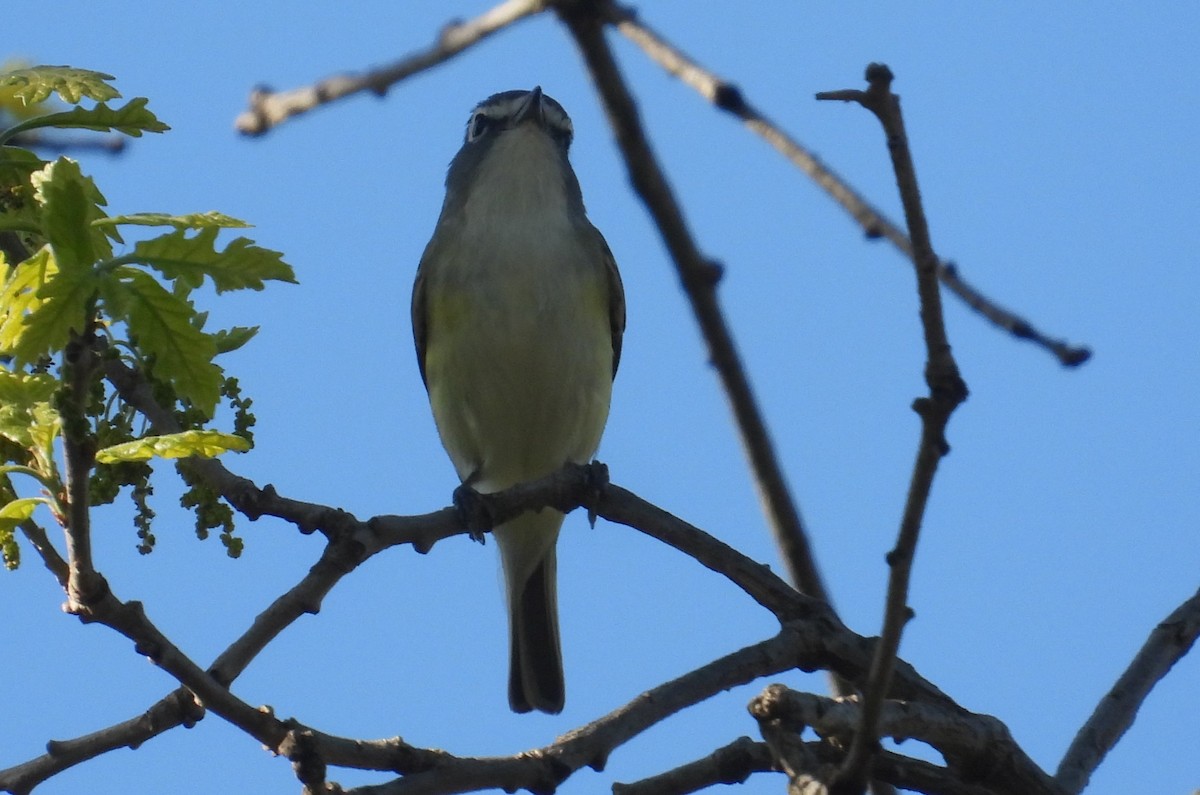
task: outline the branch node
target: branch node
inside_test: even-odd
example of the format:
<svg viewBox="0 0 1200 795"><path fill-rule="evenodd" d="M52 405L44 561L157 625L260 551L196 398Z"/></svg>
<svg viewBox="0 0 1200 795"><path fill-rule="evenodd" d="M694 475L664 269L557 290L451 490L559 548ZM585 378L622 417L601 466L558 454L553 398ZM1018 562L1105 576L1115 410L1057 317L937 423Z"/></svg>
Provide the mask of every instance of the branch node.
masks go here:
<svg viewBox="0 0 1200 795"><path fill-rule="evenodd" d="M77 572L76 576L72 578L67 601L62 606L63 612L76 616L84 623L90 623L96 619L92 614L95 607L111 593L106 579L99 572L92 571L88 572Z"/></svg>
<svg viewBox="0 0 1200 795"><path fill-rule="evenodd" d="M327 765L317 752L314 732L310 729L295 726L287 732L277 751L291 761L296 778L309 790L315 792L324 792L327 772Z"/></svg>
<svg viewBox="0 0 1200 795"><path fill-rule="evenodd" d="M717 107L740 117L746 112L746 101L739 87L729 82L721 81L714 89L712 101Z"/></svg>
<svg viewBox="0 0 1200 795"><path fill-rule="evenodd" d="M867 67L865 71L865 78L871 89L886 91L890 91L890 86L895 76L886 64L872 62Z"/></svg>
<svg viewBox="0 0 1200 795"><path fill-rule="evenodd" d="M153 641L147 640L135 642L134 647L135 653L146 658L153 663L157 665L162 660L163 652L161 645Z"/></svg>
<svg viewBox="0 0 1200 795"><path fill-rule="evenodd" d="M195 697L191 692L185 689L178 689L167 697L167 701L171 702L175 708L176 715L180 724L186 729L191 729L206 716L206 709ZM226 686L225 681L219 680ZM147 714L152 715L153 710Z"/></svg>
<svg viewBox="0 0 1200 795"><path fill-rule="evenodd" d="M279 495L274 485L269 483L256 490L252 489L248 490L238 509L252 521L256 521L264 514L262 506L265 502L277 499ZM301 527L301 533L310 534L314 529Z"/></svg>
<svg viewBox="0 0 1200 795"><path fill-rule="evenodd" d="M725 274L725 267L723 263L717 260L708 259L703 262L703 268L699 273L705 285L711 288L715 287L722 281Z"/></svg>
<svg viewBox="0 0 1200 795"><path fill-rule="evenodd" d="M214 665L206 671L217 683L223 687L228 688L232 682L233 678L218 665Z"/></svg>
<svg viewBox="0 0 1200 795"><path fill-rule="evenodd" d="M266 133L271 127L271 122L266 109L268 102L276 93L271 87L265 84L260 84L252 88L248 101L248 109L239 122L239 129L243 134L253 137L259 137Z"/></svg>
<svg viewBox="0 0 1200 795"><path fill-rule="evenodd" d="M1090 349L1086 347L1070 348L1060 355L1060 360L1063 365L1069 367L1073 367L1078 366L1088 361L1091 357L1092 353Z"/></svg>

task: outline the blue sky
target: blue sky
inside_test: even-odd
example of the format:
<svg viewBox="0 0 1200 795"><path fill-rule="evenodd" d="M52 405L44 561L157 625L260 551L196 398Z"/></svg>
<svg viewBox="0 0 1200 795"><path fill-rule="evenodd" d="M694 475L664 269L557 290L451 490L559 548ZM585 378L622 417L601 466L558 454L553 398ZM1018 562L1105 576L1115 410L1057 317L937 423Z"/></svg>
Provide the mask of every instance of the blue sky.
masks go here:
<svg viewBox="0 0 1200 795"><path fill-rule="evenodd" d="M1093 347L1095 359L1076 371L999 332L948 297L947 329L972 395L953 418L917 556L902 656L967 708L1001 717L1037 762L1052 771L1076 731L1158 621L1196 590L1200 568L1200 361L1197 112L1197 9L1187 4L797 4L643 3L642 17L745 94L897 221L901 217L880 129L861 108L813 101L815 91L860 86L864 65L882 60L896 73L936 249L986 292L1052 334ZM529 20L379 98L361 96L294 121L261 140L239 138L231 126L255 83L285 88L387 62L429 42L448 17L479 14L487 3L358 3L174 5L155 12L62 0L43 36L9 39L7 55L109 71L126 97L143 96L173 131L137 141L123 158L83 157L114 212L219 210L252 221L259 244L286 252L301 284L212 300L213 323L262 325L258 339L225 362L255 401L257 449L226 464L288 496L340 506L358 515L422 512L447 505L456 477L438 442L412 351L407 310L413 273L441 205L443 177L473 103L497 90L542 86L570 111L577 131L572 155L592 220L604 232L622 270L629 304L628 330L602 457L617 482L765 562L777 563L723 396L663 246L628 182L577 52L552 17ZM666 75L617 34L610 38L701 249L727 266L720 294L842 618L858 632L879 632L887 566L920 428L908 405L922 392L923 353L912 270L886 243L869 243L832 202L758 139ZM400 548L373 558L259 657L233 687L238 696L332 733L369 738L393 736L462 754L500 755L542 745L670 678L773 633L773 621L727 581L631 530L570 516L560 543L559 577L568 695L562 716L513 716L505 704L506 635L495 550L454 538L421 557ZM28 550L26 566L0 577L1 767L38 755L47 739L77 736L138 714L174 684L113 632L64 616L57 586ZM198 662L208 662L317 559L320 542L274 520L240 524L247 553L231 562L215 540L198 542L173 504L179 490L165 467L156 488L158 550L141 558L125 510L104 511L96 524L97 563L122 598L143 600L151 618ZM214 717L53 778L37 792L297 791L287 764ZM1088 792L1190 792L1200 786L1195 710L1200 701L1200 661L1193 654L1156 689ZM581 771L561 792L591 793L683 763L756 728L743 708L766 680L718 697L615 751L605 772ZM780 792L782 779L761 775L740 792ZM386 778L337 770L331 777L350 786ZM822 680L795 674L782 681L820 691Z"/></svg>

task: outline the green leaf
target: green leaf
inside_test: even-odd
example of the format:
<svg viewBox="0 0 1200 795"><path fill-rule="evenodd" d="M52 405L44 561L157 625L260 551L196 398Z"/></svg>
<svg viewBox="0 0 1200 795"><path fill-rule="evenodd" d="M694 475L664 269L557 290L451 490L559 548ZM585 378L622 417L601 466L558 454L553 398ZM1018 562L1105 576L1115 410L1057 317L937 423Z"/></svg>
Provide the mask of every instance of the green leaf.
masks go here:
<svg viewBox="0 0 1200 795"><path fill-rule="evenodd" d="M244 452L250 450L251 444L241 436L212 430L190 430L184 432L155 436L151 436L101 449L96 454L96 461L107 464L125 461L144 461L155 457L170 459L194 456L209 458L231 451Z"/></svg>
<svg viewBox="0 0 1200 795"><path fill-rule="evenodd" d="M48 98L51 93L57 93L62 100L70 104L77 104L85 97L98 101L103 101L120 97L120 93L106 81L115 80L113 76L101 72L64 66L50 66L42 65L0 73L0 86L16 89L12 92L27 105L37 104Z"/></svg>
<svg viewBox="0 0 1200 795"><path fill-rule="evenodd" d="M0 370L0 435L24 449L37 448L45 449L48 436L51 440L59 431L60 425L57 413L50 407L52 399L59 386L58 380L47 374L26 374Z"/></svg>
<svg viewBox="0 0 1200 795"><path fill-rule="evenodd" d="M0 351L12 352L26 328L28 314L38 309L42 303L37 291L58 271L49 248L43 247L26 261L6 270L5 281L0 287Z"/></svg>
<svg viewBox="0 0 1200 795"><path fill-rule="evenodd" d="M83 175L77 162L65 157L61 157L30 176L36 198L43 207L43 232L54 250L60 269L67 271L89 268L98 260L112 257L112 249L103 231L92 227L92 221L106 216L101 207L108 203L91 178Z"/></svg>
<svg viewBox="0 0 1200 795"><path fill-rule="evenodd" d="M37 291L39 306L24 316L24 321L14 328L15 336L9 349L18 362L28 364L47 354L64 349L72 332L84 333L89 321L89 305L105 281L104 277L92 271L69 273L60 271ZM0 335L0 341L7 339L7 335Z"/></svg>
<svg viewBox="0 0 1200 795"><path fill-rule="evenodd" d="M53 458L54 454L54 442L61 432L61 418L58 412L51 403L37 403L32 408L31 413L33 420L29 429L34 445L41 453L40 458L41 462L49 462L49 472L42 475L54 474Z"/></svg>
<svg viewBox="0 0 1200 795"><path fill-rule="evenodd" d="M31 517L37 506L43 504L51 504L47 498L19 498L8 503L0 508L0 530L6 527L10 530Z"/></svg>
<svg viewBox="0 0 1200 795"><path fill-rule="evenodd" d="M172 384L179 396L187 399L207 416L211 417L218 401L222 379L221 369L211 361L216 354L216 345L212 336L201 331L195 325L196 312L191 302L168 291L150 275L131 266L122 266L115 270L116 279L104 282L100 290L107 307L122 307L131 336L135 337L143 352L155 356L154 369L156 376Z"/></svg>
<svg viewBox="0 0 1200 795"><path fill-rule="evenodd" d="M255 246L252 241L243 237L236 238L222 252L214 246L219 229L206 226L191 237L182 229L136 244L132 257L159 271L168 279L176 279L190 287L199 287L206 276L211 278L218 293L245 288L262 290L267 279L295 283L293 269L282 260L282 253Z"/></svg>
<svg viewBox="0 0 1200 795"><path fill-rule="evenodd" d="M226 330L218 330L213 335L218 354L229 353L242 347L259 332L259 326L248 327L236 326Z"/></svg>
<svg viewBox="0 0 1200 795"><path fill-rule="evenodd" d="M253 225L239 219L214 211L179 215L173 215L162 213L140 213L108 217L93 222L93 224L118 225L162 226L172 226L178 229L197 229L210 227L225 228L247 228Z"/></svg>
<svg viewBox="0 0 1200 795"><path fill-rule="evenodd" d="M30 363L42 356L64 348L72 331L81 332L87 327L89 304L108 276L104 273L88 270L65 273L58 268L52 252L45 248L15 268L0 291L0 350L15 357L19 363Z"/></svg>
<svg viewBox="0 0 1200 795"><path fill-rule="evenodd" d="M47 498L17 498L0 508L0 549L5 567L10 570L16 569L20 562L20 553L14 537L14 530L23 522L31 518L34 511L39 504L51 504Z"/></svg>
<svg viewBox="0 0 1200 795"><path fill-rule="evenodd" d="M6 184L11 180L15 182L27 181L30 173L44 167L47 163L33 153L24 148L16 146L5 146L0 148L0 183ZM10 169L14 171L10 175Z"/></svg>
<svg viewBox="0 0 1200 795"><path fill-rule="evenodd" d="M114 131L133 137L140 137L145 132L161 133L171 129L146 108L148 100L142 97L138 97L117 108L111 108L102 102L91 108L76 107L71 110L37 116L26 120L0 133L0 142L11 140L14 136L34 129L50 127L62 129L70 128L94 130L104 132Z"/></svg>

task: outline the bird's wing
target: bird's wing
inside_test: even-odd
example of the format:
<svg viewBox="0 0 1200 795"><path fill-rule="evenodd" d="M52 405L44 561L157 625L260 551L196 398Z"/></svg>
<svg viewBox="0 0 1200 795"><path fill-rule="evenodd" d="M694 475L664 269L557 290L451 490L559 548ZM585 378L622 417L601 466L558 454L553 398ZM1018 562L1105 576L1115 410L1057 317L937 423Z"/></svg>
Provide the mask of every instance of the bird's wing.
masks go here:
<svg viewBox="0 0 1200 795"><path fill-rule="evenodd" d="M626 323L626 306L623 285L615 259L603 236L595 227L591 227L595 242L600 250L605 268L609 291L609 316L612 340L613 360L613 375L615 379L621 354L623 335Z"/></svg>

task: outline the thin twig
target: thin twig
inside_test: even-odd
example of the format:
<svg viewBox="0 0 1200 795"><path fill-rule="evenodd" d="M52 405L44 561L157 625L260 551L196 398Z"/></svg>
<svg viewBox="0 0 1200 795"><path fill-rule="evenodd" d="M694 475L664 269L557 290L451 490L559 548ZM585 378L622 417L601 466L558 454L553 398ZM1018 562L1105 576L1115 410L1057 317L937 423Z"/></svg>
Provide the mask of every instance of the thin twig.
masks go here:
<svg viewBox="0 0 1200 795"><path fill-rule="evenodd" d="M968 395L952 353L945 330L937 275L938 261L933 249L897 96L891 92L892 74L885 65L873 64L867 68L868 90L841 92L838 98L855 100L876 115L883 126L913 246L922 327L926 350L925 379L931 394L914 402L913 408L922 418L922 432L896 545L888 556L890 571L883 628L862 703L861 722L832 791L848 794L862 792L869 772L872 758L878 747L878 724L904 626L912 614L907 602L911 569L925 509L940 459L950 451L945 439L945 428L953 411Z"/></svg>
<svg viewBox="0 0 1200 795"><path fill-rule="evenodd" d="M10 140L9 144L43 152L58 153L96 152L112 155L121 155L128 145L128 139L119 135L89 136L72 136L61 134L48 133L42 130L31 130L17 135Z"/></svg>
<svg viewBox="0 0 1200 795"><path fill-rule="evenodd" d="M22 522L19 526L22 533L38 553L47 569L53 574L65 592L69 585L70 567L50 541L45 530L31 519Z"/></svg>
<svg viewBox="0 0 1200 795"><path fill-rule="evenodd" d="M19 529L38 554L46 568L53 574L65 592L69 587L70 567L49 540L45 529L31 519L26 519L18 524ZM0 504L5 504L18 498L10 478L8 474L0 476Z"/></svg>
<svg viewBox="0 0 1200 795"><path fill-rule="evenodd" d="M1091 775L1132 724L1139 709L1153 688L1192 647L1200 634L1200 590L1175 610L1152 630L1146 642L1077 734L1058 767L1055 777L1064 790L1072 795L1083 791Z"/></svg>
<svg viewBox="0 0 1200 795"><path fill-rule="evenodd" d="M722 267L704 257L699 251L671 189L651 149L640 122L636 106L603 35L603 25L588 7L580 9L566 3L557 10L575 39L602 100L636 192L648 208L671 255L706 342L711 363L716 368L732 407L738 428L755 477L767 518L792 580L801 591L825 602L831 601L813 557L800 514L790 492L770 436L716 294Z"/></svg>
<svg viewBox="0 0 1200 795"><path fill-rule="evenodd" d="M696 62L642 21L635 11L610 0L599 4L606 19L664 69L695 90L714 106L735 116L810 178L853 217L870 239L884 237L910 260L915 260L913 246L905 232L857 192L840 176L748 101L738 86L722 78ZM1018 338L1028 340L1051 352L1064 366L1076 366L1090 359L1091 350L1049 337L1019 315L997 304L963 279L956 266L949 262L938 262L938 277L946 287L974 310L998 327Z"/></svg>
<svg viewBox="0 0 1200 795"><path fill-rule="evenodd" d="M254 89L250 97L250 107L235 119L235 128L245 135L258 136L264 134L288 119L361 92L369 92L382 96L397 82L442 63L472 45L519 20L545 10L545 0L506 0L471 21L449 23L440 33L435 43L430 47L411 54L387 66L360 74L336 76L324 79L312 85L277 93L265 88Z"/></svg>

